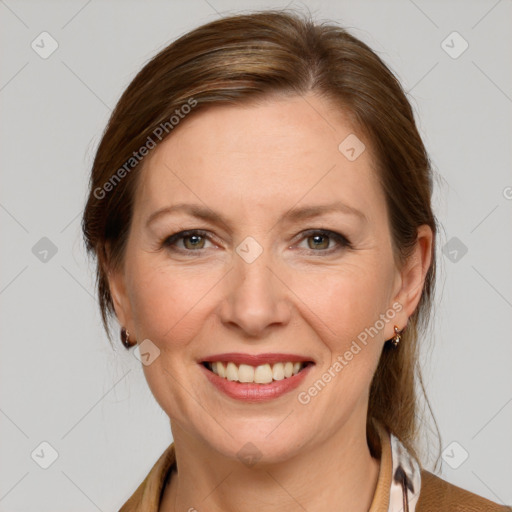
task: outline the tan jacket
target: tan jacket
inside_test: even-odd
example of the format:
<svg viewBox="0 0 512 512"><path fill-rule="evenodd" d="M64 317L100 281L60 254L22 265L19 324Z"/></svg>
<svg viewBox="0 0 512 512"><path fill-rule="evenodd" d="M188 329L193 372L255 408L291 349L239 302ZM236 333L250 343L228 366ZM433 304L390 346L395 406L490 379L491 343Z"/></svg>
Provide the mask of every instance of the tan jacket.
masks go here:
<svg viewBox="0 0 512 512"><path fill-rule="evenodd" d="M408 469L409 460L400 441L381 426L377 425L381 446L380 469L375 493L369 512L512 512L512 507L500 505L449 483L416 465L418 474L414 475L414 469ZM161 497L169 471L176 469L174 445L172 442L154 465L147 476L127 502L123 506L119 512L158 512ZM396 469L403 466L409 478L408 482L399 487L397 478L392 478L393 473L397 475ZM419 496L417 491L414 486L419 487Z"/></svg>

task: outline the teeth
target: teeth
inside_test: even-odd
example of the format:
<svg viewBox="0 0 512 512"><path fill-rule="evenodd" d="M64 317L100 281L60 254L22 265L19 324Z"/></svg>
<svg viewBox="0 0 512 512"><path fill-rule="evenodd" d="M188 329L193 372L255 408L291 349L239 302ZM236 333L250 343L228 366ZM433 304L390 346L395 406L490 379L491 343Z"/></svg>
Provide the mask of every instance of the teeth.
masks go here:
<svg viewBox="0 0 512 512"><path fill-rule="evenodd" d="M238 381L239 379L238 374L238 370L235 364L231 362L230 361L227 365L226 372L226 378L231 381Z"/></svg>
<svg viewBox="0 0 512 512"><path fill-rule="evenodd" d="M254 372L254 382L257 383L264 384L272 382L273 376L272 370L269 364L265 364L257 367Z"/></svg>
<svg viewBox="0 0 512 512"><path fill-rule="evenodd" d="M212 372L230 381L235 381L243 383L250 383L267 384L273 381L277 381L292 377L301 371L306 364L302 362L287 362L285 363L279 362L272 365L265 364L255 367L245 364L241 364L238 366L232 362L225 364L222 362L215 362L207 364Z"/></svg>
<svg viewBox="0 0 512 512"><path fill-rule="evenodd" d="M253 367L249 365L243 364L241 364L238 369L238 379L240 382L247 383L254 382L255 371ZM236 365L234 365L235 367L236 369Z"/></svg>
<svg viewBox="0 0 512 512"><path fill-rule="evenodd" d="M284 367L283 363L277 363L273 365L273 370L272 375L274 380L283 380L285 377L284 371Z"/></svg>

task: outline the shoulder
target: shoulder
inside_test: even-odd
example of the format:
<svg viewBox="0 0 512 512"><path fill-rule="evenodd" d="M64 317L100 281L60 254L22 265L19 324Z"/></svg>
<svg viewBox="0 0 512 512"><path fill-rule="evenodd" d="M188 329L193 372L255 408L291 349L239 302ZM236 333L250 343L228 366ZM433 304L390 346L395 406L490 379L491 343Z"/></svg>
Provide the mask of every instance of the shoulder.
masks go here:
<svg viewBox="0 0 512 512"><path fill-rule="evenodd" d="M167 480L170 476L170 471L175 467L176 461L174 444L172 442L153 465L150 471L136 490L119 510L119 512L158 512L161 501L161 496L165 487Z"/></svg>
<svg viewBox="0 0 512 512"><path fill-rule="evenodd" d="M421 474L421 492L416 507L416 512L512 512L512 507L504 505L500 505L452 484L448 482L428 471L422 469Z"/></svg>

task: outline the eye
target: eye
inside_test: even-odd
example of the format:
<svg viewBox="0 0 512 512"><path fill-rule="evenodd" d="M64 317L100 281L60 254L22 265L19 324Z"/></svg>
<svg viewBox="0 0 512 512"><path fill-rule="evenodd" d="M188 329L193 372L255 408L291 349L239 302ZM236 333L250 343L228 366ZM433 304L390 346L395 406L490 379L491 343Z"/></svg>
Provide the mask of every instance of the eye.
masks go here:
<svg viewBox="0 0 512 512"><path fill-rule="evenodd" d="M307 241L307 251L328 254L339 251L344 248L352 248L350 241L343 235L334 231L318 229L313 229L302 233L301 241ZM207 231L195 229L181 231L169 236L162 241L161 245L172 251L190 254L194 252L200 253L203 249L208 249L204 245L212 240Z"/></svg>
<svg viewBox="0 0 512 512"><path fill-rule="evenodd" d="M174 234L168 237L163 241L162 245L169 248L169 249L184 252L190 252L199 251L205 248L205 244L209 239L208 235L205 231L199 230L186 230ZM183 242L183 246L180 248L180 242Z"/></svg>
<svg viewBox="0 0 512 512"><path fill-rule="evenodd" d="M311 230L305 232L302 240L305 240L309 249L314 252L320 252L331 253L339 250L345 247L352 248L350 241L342 234L328 230Z"/></svg>

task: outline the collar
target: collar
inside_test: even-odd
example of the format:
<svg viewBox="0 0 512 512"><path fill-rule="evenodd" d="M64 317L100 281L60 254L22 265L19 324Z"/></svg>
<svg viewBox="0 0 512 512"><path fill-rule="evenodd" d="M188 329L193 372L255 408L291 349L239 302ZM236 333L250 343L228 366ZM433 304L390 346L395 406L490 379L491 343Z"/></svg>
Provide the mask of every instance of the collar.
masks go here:
<svg viewBox="0 0 512 512"><path fill-rule="evenodd" d="M380 468L375 492L369 512L415 512L417 502L421 487L421 469L418 463L395 435L389 432L382 424L375 422L375 427L378 434L380 445ZM147 476L127 502L122 506L119 512L158 512L162 494L167 480L176 468L175 446L172 442L155 463Z"/></svg>
<svg viewBox="0 0 512 512"><path fill-rule="evenodd" d="M381 451L379 475L373 500L368 512L415 512L421 488L421 467L397 437L391 433L379 422L374 422L379 438Z"/></svg>

